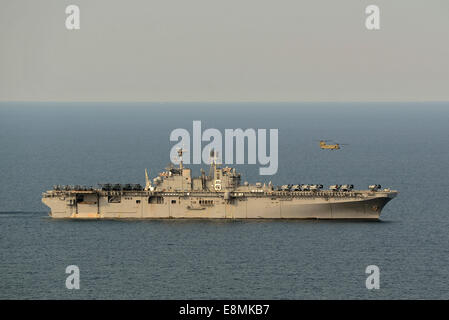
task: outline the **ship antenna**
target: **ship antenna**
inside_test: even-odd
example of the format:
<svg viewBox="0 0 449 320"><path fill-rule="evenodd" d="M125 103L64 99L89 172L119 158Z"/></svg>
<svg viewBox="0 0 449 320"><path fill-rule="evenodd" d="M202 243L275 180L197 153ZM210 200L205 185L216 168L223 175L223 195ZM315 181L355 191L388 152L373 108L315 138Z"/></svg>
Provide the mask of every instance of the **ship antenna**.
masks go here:
<svg viewBox="0 0 449 320"><path fill-rule="evenodd" d="M212 148L210 151L210 165L211 163L210 169L209 176L213 177L213 172L215 172L218 158L218 151L216 151Z"/></svg>
<svg viewBox="0 0 449 320"><path fill-rule="evenodd" d="M147 169L145 169L145 191L148 191L151 187L151 181L150 181Z"/></svg>
<svg viewBox="0 0 449 320"><path fill-rule="evenodd" d="M180 170L184 169L183 168L183 154L188 151L187 150L182 148L179 148L177 151L180 162L179 165Z"/></svg>

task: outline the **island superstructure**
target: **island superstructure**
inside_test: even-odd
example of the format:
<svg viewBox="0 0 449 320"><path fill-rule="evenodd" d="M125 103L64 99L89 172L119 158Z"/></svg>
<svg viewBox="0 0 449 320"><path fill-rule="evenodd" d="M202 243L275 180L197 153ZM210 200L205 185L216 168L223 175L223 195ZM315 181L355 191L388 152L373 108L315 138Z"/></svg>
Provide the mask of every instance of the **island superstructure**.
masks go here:
<svg viewBox="0 0 449 320"><path fill-rule="evenodd" d="M50 208L50 216L54 218L94 219L141 218L168 218L251 219L379 219L383 207L399 193L395 190L383 189L378 185L371 185L365 190L355 190L352 185L334 185L324 191L322 185L311 185L305 184L274 186L270 183L241 184L241 175L236 169L218 164L212 150L211 155L211 165L208 175L202 168L200 176L192 178L191 169L184 167L182 159L183 150L178 150L180 161L176 168L172 164L151 181L145 169L145 186L129 184L101 184L98 188L75 186L55 186L50 190L43 193L42 202Z"/></svg>

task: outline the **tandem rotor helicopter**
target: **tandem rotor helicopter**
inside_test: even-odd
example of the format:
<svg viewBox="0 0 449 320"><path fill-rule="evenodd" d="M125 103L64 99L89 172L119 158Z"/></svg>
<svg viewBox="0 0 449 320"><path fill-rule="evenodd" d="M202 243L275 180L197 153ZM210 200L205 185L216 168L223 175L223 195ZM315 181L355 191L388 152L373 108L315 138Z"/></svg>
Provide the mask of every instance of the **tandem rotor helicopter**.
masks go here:
<svg viewBox="0 0 449 320"><path fill-rule="evenodd" d="M333 140L331 140L320 140L319 143L320 148L326 150L338 150L342 148L340 147L348 144L333 143L335 144L330 144L326 143Z"/></svg>

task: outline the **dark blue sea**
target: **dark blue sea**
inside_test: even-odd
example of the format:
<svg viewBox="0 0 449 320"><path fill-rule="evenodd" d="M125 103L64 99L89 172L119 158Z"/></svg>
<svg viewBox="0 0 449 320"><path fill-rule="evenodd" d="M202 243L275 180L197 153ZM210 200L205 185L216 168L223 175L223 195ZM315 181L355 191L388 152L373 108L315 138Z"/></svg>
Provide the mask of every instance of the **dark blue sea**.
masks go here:
<svg viewBox="0 0 449 320"><path fill-rule="evenodd" d="M53 103L0 103L0 299L413 299L449 299L449 103ZM201 120L203 129L265 128L279 130L279 169L275 176L258 176L259 165L237 165L237 169L251 182L334 184L351 183L360 189L376 183L399 190L400 194L385 207L380 221L286 221L264 220L247 221L189 220L125 220L85 221L53 220L48 217L48 210L41 202L41 193L56 184L91 185L107 182L144 184L144 169L149 168L153 177L169 163L169 152L174 143L169 141L170 132L179 127L192 132L192 120ZM65 268L76 264L80 270L80 290L67 290ZM380 270L380 289L367 290L365 267L376 264ZM323 151L318 146L319 139L330 139L345 144L340 151ZM199 173L200 166L193 165L194 173Z"/></svg>

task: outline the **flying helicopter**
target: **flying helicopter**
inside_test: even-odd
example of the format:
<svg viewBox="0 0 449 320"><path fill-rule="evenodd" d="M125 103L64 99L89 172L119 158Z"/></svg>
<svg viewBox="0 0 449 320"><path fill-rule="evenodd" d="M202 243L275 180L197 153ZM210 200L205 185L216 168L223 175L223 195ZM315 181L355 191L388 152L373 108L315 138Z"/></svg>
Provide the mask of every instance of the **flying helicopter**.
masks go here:
<svg viewBox="0 0 449 320"><path fill-rule="evenodd" d="M342 148L340 147L347 144L341 144L337 143L331 144L327 144L328 141L331 141L329 140L320 140L319 143L321 149L334 150L338 150Z"/></svg>

